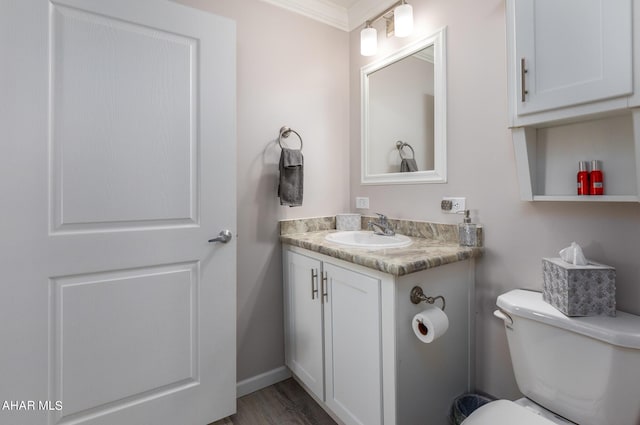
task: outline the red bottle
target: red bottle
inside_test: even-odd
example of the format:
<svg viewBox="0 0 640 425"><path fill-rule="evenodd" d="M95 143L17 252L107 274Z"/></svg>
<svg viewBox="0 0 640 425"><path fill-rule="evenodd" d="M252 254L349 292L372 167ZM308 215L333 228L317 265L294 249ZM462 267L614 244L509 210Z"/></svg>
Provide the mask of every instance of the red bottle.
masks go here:
<svg viewBox="0 0 640 425"><path fill-rule="evenodd" d="M590 187L589 194L592 195L603 195L604 191L603 180L603 174L600 168L600 161L596 160L591 160L591 171L589 177L590 182L589 187Z"/></svg>
<svg viewBox="0 0 640 425"><path fill-rule="evenodd" d="M579 161L579 171L577 175L577 195L589 195L590 191L589 177L589 173L587 170L587 161Z"/></svg>

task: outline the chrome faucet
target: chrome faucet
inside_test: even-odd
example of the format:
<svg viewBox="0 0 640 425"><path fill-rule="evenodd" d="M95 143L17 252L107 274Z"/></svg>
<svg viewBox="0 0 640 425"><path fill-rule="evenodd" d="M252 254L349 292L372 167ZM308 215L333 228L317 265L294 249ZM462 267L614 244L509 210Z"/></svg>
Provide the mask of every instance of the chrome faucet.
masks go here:
<svg viewBox="0 0 640 425"><path fill-rule="evenodd" d="M394 236L395 232L392 228L388 221L386 216L384 214L376 213L379 221L368 221L368 228L372 230L374 234L386 236Z"/></svg>

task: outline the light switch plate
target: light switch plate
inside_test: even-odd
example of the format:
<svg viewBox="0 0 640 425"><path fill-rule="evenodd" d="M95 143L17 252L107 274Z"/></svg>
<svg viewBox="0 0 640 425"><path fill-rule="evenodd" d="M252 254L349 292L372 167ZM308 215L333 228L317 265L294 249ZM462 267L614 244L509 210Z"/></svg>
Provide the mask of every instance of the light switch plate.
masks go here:
<svg viewBox="0 0 640 425"><path fill-rule="evenodd" d="M367 197L357 197L355 198L356 208L359 209L369 209L369 198Z"/></svg>

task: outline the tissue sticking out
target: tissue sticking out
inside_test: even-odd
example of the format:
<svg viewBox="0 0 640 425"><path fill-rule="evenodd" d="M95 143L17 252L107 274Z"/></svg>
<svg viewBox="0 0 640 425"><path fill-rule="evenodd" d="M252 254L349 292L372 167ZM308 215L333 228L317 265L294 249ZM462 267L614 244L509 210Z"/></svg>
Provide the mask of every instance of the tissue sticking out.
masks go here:
<svg viewBox="0 0 640 425"><path fill-rule="evenodd" d="M583 253L583 251L579 244L572 242L570 246L560 250L559 254L562 260L570 264L578 266L584 266L588 264L588 262Z"/></svg>

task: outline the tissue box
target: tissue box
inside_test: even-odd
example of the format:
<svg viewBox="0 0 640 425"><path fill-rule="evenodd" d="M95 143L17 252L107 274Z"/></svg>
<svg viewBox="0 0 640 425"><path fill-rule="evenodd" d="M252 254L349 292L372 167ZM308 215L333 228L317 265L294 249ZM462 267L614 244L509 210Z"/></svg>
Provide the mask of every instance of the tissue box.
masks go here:
<svg viewBox="0 0 640 425"><path fill-rule="evenodd" d="M571 316L587 316L602 315L615 316L616 312L615 290L615 268L600 264L590 262L585 266L577 266L565 262L559 258L543 258L543 299L566 315Z"/></svg>
<svg viewBox="0 0 640 425"><path fill-rule="evenodd" d="M345 213L341 214L336 214L336 230L361 230L361 215L354 213Z"/></svg>

